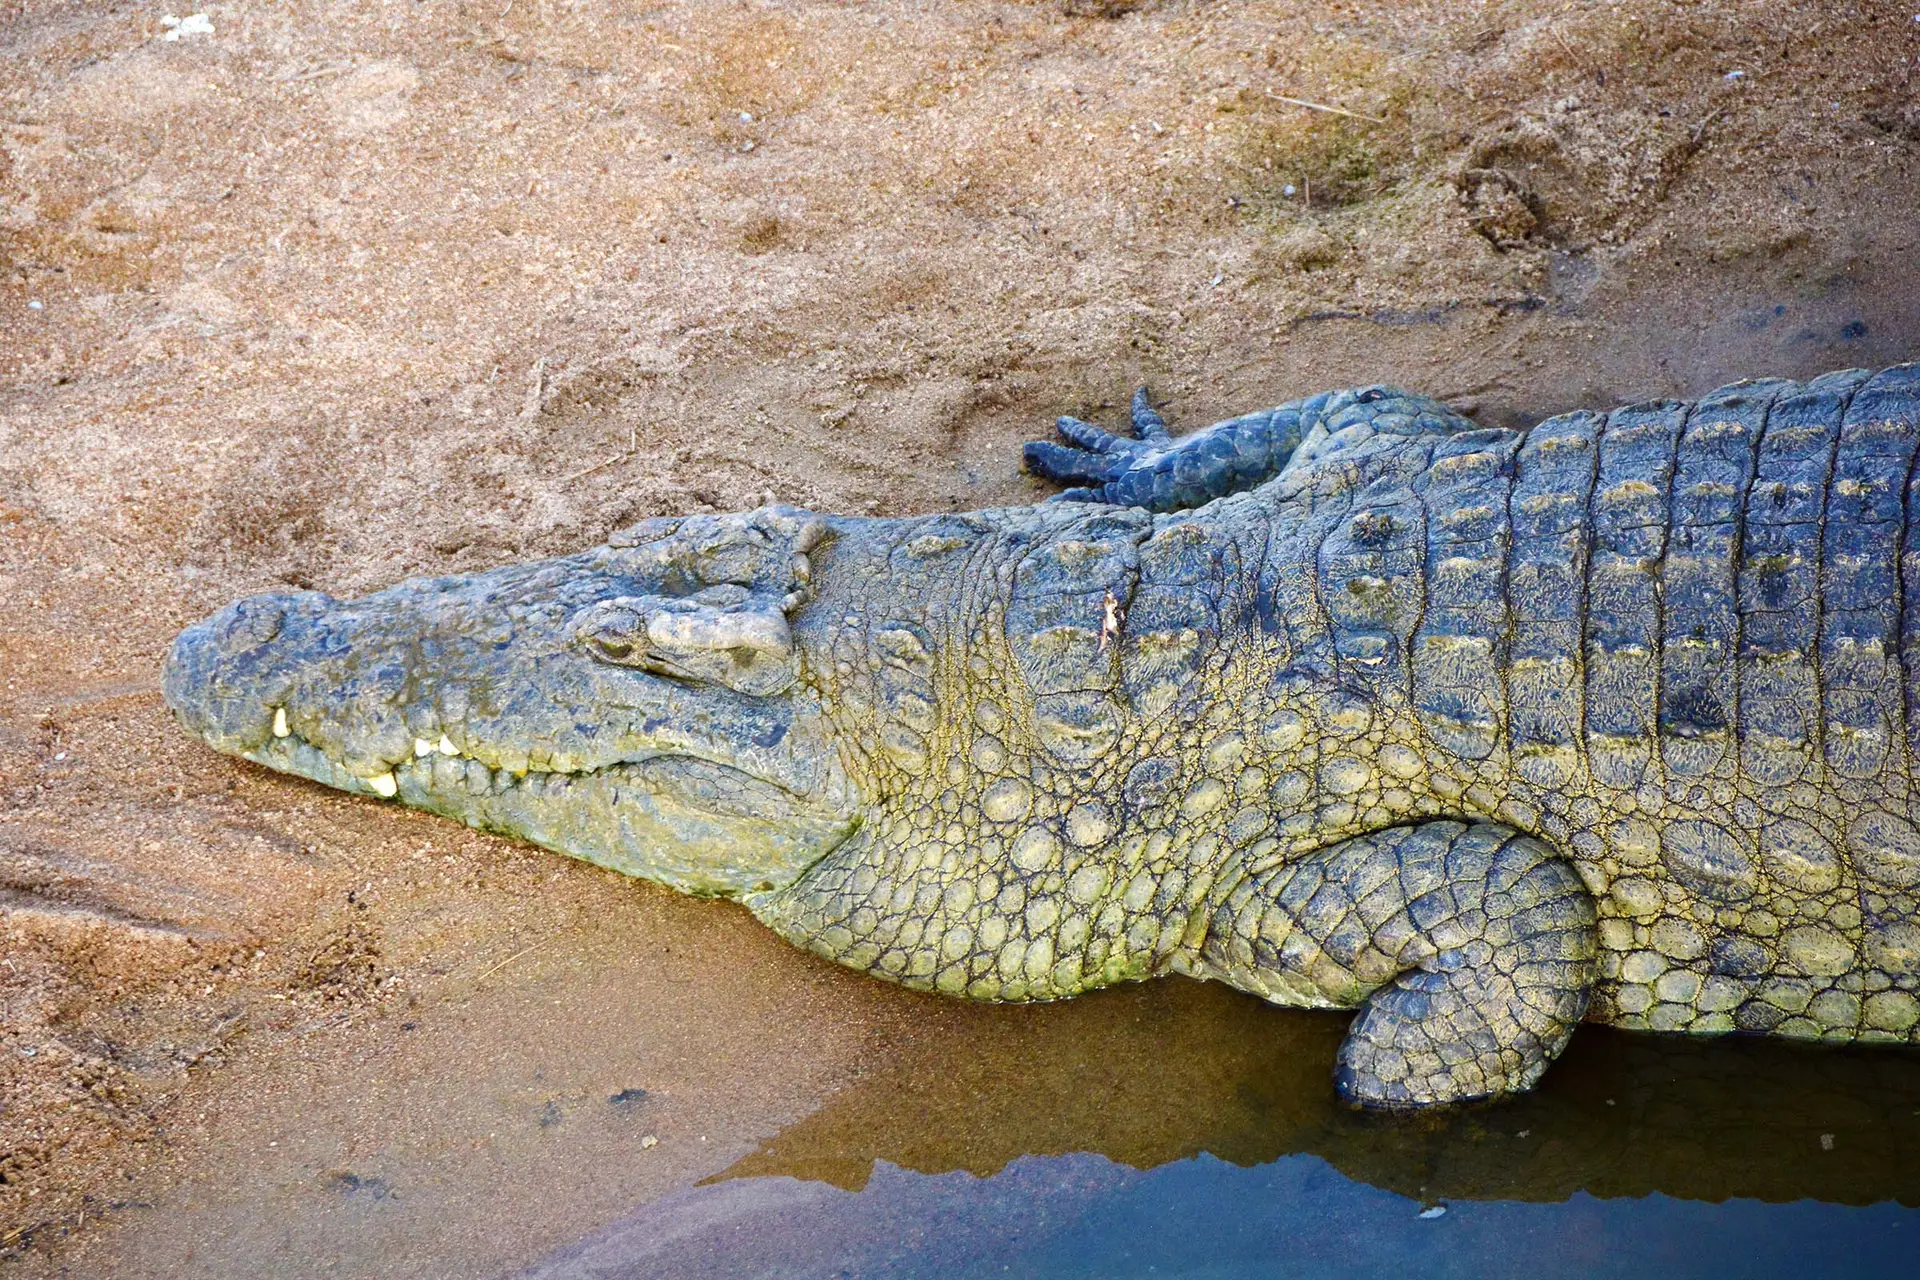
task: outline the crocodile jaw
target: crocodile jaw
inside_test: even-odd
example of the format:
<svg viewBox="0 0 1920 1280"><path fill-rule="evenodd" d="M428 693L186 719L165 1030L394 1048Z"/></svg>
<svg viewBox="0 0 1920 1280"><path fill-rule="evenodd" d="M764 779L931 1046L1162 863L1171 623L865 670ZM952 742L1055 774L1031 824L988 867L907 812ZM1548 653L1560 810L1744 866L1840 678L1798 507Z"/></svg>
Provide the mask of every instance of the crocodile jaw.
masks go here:
<svg viewBox="0 0 1920 1280"><path fill-rule="evenodd" d="M431 811L699 895L733 897L785 887L860 825L830 734L804 686L774 697L754 697L599 663L574 643L565 619L631 584L580 556L539 568L520 566L468 578L409 584L359 600L340 602L316 593L271 594L242 600L179 635L162 679L165 697L186 729L223 752L337 788Z"/></svg>

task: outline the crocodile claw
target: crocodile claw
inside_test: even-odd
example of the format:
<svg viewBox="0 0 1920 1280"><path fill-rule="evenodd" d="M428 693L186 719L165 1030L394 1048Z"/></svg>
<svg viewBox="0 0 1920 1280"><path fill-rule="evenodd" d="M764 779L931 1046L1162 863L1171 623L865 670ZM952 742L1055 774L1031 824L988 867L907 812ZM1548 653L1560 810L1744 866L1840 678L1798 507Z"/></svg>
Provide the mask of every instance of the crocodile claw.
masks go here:
<svg viewBox="0 0 1920 1280"><path fill-rule="evenodd" d="M1164 418L1151 407L1145 385L1135 391L1131 406L1131 424L1138 438L1122 435L1076 417L1064 415L1056 419L1056 429L1068 446L1040 440L1025 445L1024 457L1027 470L1035 476L1056 482L1105 485L1153 460L1173 444ZM1069 490L1056 496L1059 500L1105 501L1093 488Z"/></svg>

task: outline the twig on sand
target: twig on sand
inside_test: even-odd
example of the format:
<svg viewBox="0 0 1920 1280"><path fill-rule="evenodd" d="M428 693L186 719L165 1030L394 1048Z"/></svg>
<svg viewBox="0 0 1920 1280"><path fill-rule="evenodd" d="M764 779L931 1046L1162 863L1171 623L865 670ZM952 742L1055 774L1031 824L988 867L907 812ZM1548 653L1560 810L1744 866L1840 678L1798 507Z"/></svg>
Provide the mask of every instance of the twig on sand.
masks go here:
<svg viewBox="0 0 1920 1280"><path fill-rule="evenodd" d="M537 417L543 408L546 399L547 381L546 371L547 359L545 355L540 355L529 370L529 386L519 416L522 421L531 421Z"/></svg>
<svg viewBox="0 0 1920 1280"><path fill-rule="evenodd" d="M630 447L628 450L590 466L575 472L562 478L559 483L566 484L610 467L633 456L637 449Z"/></svg>
<svg viewBox="0 0 1920 1280"><path fill-rule="evenodd" d="M1574 65L1582 71L1588 70L1587 64L1564 34L1556 27L1550 27L1550 32L1560 44Z"/></svg>
<svg viewBox="0 0 1920 1280"><path fill-rule="evenodd" d="M1365 114L1339 107L1280 94L1267 89L1266 96L1281 102L1308 109L1379 124L1388 123L1384 118Z"/></svg>
<svg viewBox="0 0 1920 1280"><path fill-rule="evenodd" d="M1727 108L1723 105L1717 108L1697 124L1691 132L1689 146L1697 149L1706 130L1722 116L1726 113Z"/></svg>
<svg viewBox="0 0 1920 1280"><path fill-rule="evenodd" d="M476 984L495 973L529 954L542 948L554 941L554 937L549 937L529 946L488 968L476 976L472 981Z"/></svg>

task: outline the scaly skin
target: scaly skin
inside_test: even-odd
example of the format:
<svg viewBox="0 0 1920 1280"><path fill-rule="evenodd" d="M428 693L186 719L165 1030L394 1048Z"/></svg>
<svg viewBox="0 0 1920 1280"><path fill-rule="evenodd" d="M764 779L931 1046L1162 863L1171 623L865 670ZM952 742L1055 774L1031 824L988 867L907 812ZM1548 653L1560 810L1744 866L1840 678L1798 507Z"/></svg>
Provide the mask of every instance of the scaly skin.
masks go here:
<svg viewBox="0 0 1920 1280"><path fill-rule="evenodd" d="M346 604L309 594L247 600L182 634L168 663L166 694L187 726L217 747L334 785L389 796L691 891L736 897L785 937L830 959L907 985L988 1000L1041 1000L1171 971L1225 981L1278 1003L1359 1009L1335 1082L1356 1103L1399 1108L1491 1096L1531 1086L1582 1018L1642 1028L1908 1041L1920 1038L1920 874L1905 659L1920 656L1920 556L1905 541L1920 413L1920 367L1727 387L1701 400L1562 416L1524 433L1478 429L1433 401L1383 387L1329 393L1173 441L1141 396L1136 441L1063 419L1072 448L1033 445L1030 467L1090 486L1038 507L890 521L818 517L788 509L645 523L588 554L457 579L424 580Z"/></svg>

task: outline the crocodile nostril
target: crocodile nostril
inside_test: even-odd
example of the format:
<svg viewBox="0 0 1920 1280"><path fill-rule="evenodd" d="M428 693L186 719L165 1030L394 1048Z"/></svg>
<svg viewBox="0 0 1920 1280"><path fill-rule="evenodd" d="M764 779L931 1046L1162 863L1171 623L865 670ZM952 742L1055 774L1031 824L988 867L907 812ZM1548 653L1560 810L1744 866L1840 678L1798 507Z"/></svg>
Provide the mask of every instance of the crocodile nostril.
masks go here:
<svg viewBox="0 0 1920 1280"><path fill-rule="evenodd" d="M330 597L318 592L277 592L252 596L229 605L204 623L214 648L223 656L234 657L246 654L280 638L284 630L320 616L334 603Z"/></svg>
<svg viewBox="0 0 1920 1280"><path fill-rule="evenodd" d="M215 643L223 653L235 654L256 648L273 640L283 628L286 614L283 598L270 596L248 598L231 606L214 621Z"/></svg>

